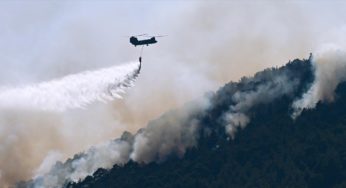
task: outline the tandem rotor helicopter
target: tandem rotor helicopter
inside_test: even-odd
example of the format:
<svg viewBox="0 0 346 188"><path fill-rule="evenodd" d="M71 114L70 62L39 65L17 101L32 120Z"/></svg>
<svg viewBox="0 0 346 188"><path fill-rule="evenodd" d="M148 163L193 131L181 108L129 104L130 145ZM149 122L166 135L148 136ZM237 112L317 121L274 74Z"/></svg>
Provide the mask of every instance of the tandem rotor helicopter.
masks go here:
<svg viewBox="0 0 346 188"><path fill-rule="evenodd" d="M147 34L142 34L140 35L131 36L130 39L130 43L136 47L137 46L144 45L148 46L149 44L153 44L157 43L157 41L155 37L165 37L165 35L150 36ZM141 36L143 36L148 38L149 39L138 40L138 38L136 38Z"/></svg>
<svg viewBox="0 0 346 188"><path fill-rule="evenodd" d="M142 56L143 48L145 45L148 46L151 44L153 44L157 43L156 37L164 37L167 35L163 35L151 36L147 34L142 34L138 35L130 36L130 40L129 38L130 43L136 47L138 46L142 46L141 53L139 59L140 64L142 60ZM143 37L147 39L145 39L139 40L138 37Z"/></svg>

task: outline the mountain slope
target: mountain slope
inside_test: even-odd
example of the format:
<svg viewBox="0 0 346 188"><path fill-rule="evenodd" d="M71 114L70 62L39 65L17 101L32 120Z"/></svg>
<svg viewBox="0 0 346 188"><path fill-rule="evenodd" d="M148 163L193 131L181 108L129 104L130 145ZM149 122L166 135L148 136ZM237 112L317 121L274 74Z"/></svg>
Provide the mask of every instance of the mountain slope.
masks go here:
<svg viewBox="0 0 346 188"><path fill-rule="evenodd" d="M346 140L346 114L344 110L346 106L346 83L340 84L337 89L337 102L328 104L319 103L315 109L304 111L296 120L292 120L290 107L293 100L300 97L309 87L313 80L312 66L308 60L296 60L279 69L268 69L257 74L252 78L244 78L238 83L231 83L227 84L217 92L211 95L211 107L193 116L198 118L202 128L199 131L198 144L188 149L183 157L172 154L162 161L153 161L147 164L130 161L124 165L115 165L109 170L100 169L83 181L76 183L70 183L68 187L156 187L259 187L346 187L346 148L344 144ZM238 131L233 140L225 130L222 116L234 102L235 93L241 91L250 91L264 83L269 82L283 72L289 72L289 80L298 79L299 81L292 92L274 98L269 102L257 103L245 112L251 119L246 128Z"/></svg>

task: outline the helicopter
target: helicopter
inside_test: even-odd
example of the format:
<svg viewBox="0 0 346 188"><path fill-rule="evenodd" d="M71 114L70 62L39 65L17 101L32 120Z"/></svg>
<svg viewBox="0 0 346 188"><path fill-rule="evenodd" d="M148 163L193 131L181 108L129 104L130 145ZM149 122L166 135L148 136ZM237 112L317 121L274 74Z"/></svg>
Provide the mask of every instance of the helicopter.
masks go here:
<svg viewBox="0 0 346 188"><path fill-rule="evenodd" d="M136 47L137 46L144 45L148 46L149 44L153 44L157 43L157 41L155 37L165 37L161 35L155 36L150 36L146 34L140 34L142 35L138 35L132 36L130 38L130 43ZM151 38L140 40L139 41L137 37L138 37L141 36L149 37Z"/></svg>

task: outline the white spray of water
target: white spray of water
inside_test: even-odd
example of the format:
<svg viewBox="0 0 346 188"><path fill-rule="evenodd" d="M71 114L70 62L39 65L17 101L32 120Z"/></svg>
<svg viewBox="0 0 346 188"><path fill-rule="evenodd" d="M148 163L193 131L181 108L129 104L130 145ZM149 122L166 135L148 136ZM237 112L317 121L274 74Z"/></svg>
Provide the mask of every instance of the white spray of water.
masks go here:
<svg viewBox="0 0 346 188"><path fill-rule="evenodd" d="M138 63L132 63L119 66L115 66L94 71L88 71L63 77L63 78L40 83L28 86L14 88L2 87L0 90L0 108L13 108L34 109L52 111L65 111L66 109L83 108L87 105L98 100L102 102L111 100L115 98L121 98L120 94L124 93L124 89L132 86L134 80L138 74L140 68Z"/></svg>
<svg viewBox="0 0 346 188"><path fill-rule="evenodd" d="M318 52L316 56L312 60L315 72L315 79L309 90L299 99L293 102L292 106L294 110L292 117L294 119L299 116L304 109L310 109L315 108L319 101L326 102L333 102L335 98L335 90L340 82L346 81L346 52L334 46L335 47L329 47Z"/></svg>

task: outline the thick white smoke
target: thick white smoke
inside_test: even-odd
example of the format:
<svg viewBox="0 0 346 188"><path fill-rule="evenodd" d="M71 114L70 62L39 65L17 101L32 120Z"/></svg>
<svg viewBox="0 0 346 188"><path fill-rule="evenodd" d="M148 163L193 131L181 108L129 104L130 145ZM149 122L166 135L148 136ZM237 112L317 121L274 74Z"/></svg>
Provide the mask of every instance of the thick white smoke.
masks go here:
<svg viewBox="0 0 346 188"><path fill-rule="evenodd" d="M94 71L87 71L80 73L67 76L62 78L28 86L12 88L8 88L4 87L0 89L0 108L14 108L33 109L53 111L63 111L67 109L82 108L91 103L97 101L104 101L111 100L115 98L121 98L120 94L124 93L124 89L133 85L133 82L139 72L139 67L138 63L131 63L120 66L115 66Z"/></svg>
<svg viewBox="0 0 346 188"><path fill-rule="evenodd" d="M309 90L299 99L293 102L292 106L294 110L292 118L298 117L304 109L309 109L314 108L319 101L326 102L330 102L334 101L335 95L335 90L340 82L346 81L346 52L340 48L333 47L321 51L313 57L312 61L314 68L315 79Z"/></svg>
<svg viewBox="0 0 346 188"><path fill-rule="evenodd" d="M97 169L102 168L111 168L115 163L120 165L126 163L129 159L129 155L131 151L131 142L123 138L94 146L90 149L84 153L76 155L74 159L68 161L64 164L60 162L56 163L53 167L46 172L41 172L37 174L30 187L38 188L53 187L62 187L67 180L71 181L77 181L84 178L89 175L93 174ZM25 185L22 187L26 187L29 185ZM17 186L21 188L21 185ZM128 133L131 137L133 136Z"/></svg>
<svg viewBox="0 0 346 188"><path fill-rule="evenodd" d="M196 143L198 136L197 132L199 127L199 121L193 118L193 114L199 113L209 107L210 104L208 98L204 98L195 101L176 111L171 111L155 121L151 121L146 128L139 131L134 138L133 150L130 156L131 159L140 163L148 163L154 161L163 161L169 154L174 153L181 157L185 154L186 149L196 145Z"/></svg>
<svg viewBox="0 0 346 188"><path fill-rule="evenodd" d="M275 76L276 75L268 75L272 71L267 71L251 80L253 82L259 82L259 84L249 91L237 91L232 97L235 104L231 106L228 112L224 114L224 119L226 122L226 131L233 139L238 128L243 128L250 122L250 118L246 114L250 108L251 108L255 105L269 103L277 98L282 96L287 95L294 91L299 82L288 75L289 73L284 72L284 74ZM271 78L265 81L261 80L266 76L271 76ZM245 79L241 82L247 82L247 79Z"/></svg>
<svg viewBox="0 0 346 188"><path fill-rule="evenodd" d="M199 127L198 121L190 117L195 113L200 113L200 111L209 107L209 100L204 99L190 103L183 108L178 110L171 111L160 118L150 122L146 128L141 129L134 135L128 132L124 133L121 138L97 145L83 153L74 156L74 158L68 160L64 163L58 162L48 172L40 171L36 176L33 181L23 185L18 184L17 187L32 187L36 188L51 187L63 187L69 181L74 181L83 180L86 176L91 175L99 168L110 169L114 164L122 165L131 160L141 163L148 163L154 161L161 161L165 159L173 153L181 157L187 149L196 145L198 136L197 132Z"/></svg>

